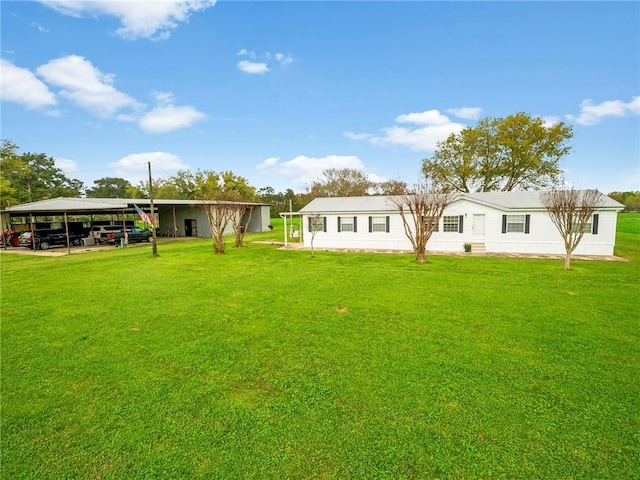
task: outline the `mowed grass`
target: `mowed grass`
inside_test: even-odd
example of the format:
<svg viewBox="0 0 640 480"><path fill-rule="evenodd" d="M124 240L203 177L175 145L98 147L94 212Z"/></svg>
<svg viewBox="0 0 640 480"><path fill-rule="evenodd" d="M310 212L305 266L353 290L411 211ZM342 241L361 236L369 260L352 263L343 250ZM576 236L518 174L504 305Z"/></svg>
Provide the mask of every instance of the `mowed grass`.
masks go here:
<svg viewBox="0 0 640 480"><path fill-rule="evenodd" d="M323 252L285 251L257 243L216 256L210 239L160 244L158 258L151 258L149 245L62 257L1 255L2 478L74 479L191 478L482 478L627 479L640 477L640 343L638 282L640 278L640 215L620 215L617 253L631 262L573 261L571 271L563 271L563 261L431 255L423 266L408 255ZM275 232L247 239L267 238Z"/></svg>

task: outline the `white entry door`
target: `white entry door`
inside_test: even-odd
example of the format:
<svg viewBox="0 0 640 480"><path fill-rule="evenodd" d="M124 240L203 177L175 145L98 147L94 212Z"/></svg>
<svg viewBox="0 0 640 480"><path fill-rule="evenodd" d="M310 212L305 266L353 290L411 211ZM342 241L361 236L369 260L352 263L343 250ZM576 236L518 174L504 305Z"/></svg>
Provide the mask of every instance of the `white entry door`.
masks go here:
<svg viewBox="0 0 640 480"><path fill-rule="evenodd" d="M474 237L484 237L485 233L485 214L473 214L473 230L472 232Z"/></svg>

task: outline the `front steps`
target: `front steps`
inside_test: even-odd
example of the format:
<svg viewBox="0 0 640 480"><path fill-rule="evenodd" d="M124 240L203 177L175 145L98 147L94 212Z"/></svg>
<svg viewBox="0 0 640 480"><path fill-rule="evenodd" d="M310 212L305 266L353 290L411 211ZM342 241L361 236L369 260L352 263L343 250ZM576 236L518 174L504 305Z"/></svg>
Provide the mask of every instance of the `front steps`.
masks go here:
<svg viewBox="0 0 640 480"><path fill-rule="evenodd" d="M485 243L476 242L472 242L471 247L471 253L480 254L486 254Z"/></svg>

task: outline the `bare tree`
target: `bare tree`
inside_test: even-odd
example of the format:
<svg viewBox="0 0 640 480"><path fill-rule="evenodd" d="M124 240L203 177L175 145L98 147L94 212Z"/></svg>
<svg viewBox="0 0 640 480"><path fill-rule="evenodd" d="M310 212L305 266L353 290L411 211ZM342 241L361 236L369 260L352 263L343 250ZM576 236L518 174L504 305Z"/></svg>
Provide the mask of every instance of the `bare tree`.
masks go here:
<svg viewBox="0 0 640 480"><path fill-rule="evenodd" d="M254 206L244 203L238 203L236 206L236 211L232 218L232 225L235 236L235 248L242 248L244 236L246 232L247 227L250 223ZM244 216L248 211L248 216L246 224L243 222Z"/></svg>
<svg viewBox="0 0 640 480"><path fill-rule="evenodd" d="M577 190L571 189L555 189L541 193L540 198L549 216L563 239L566 253L564 265L564 269L570 269L571 256L583 237L586 228L591 222L594 211L603 204L603 196L598 190Z"/></svg>
<svg viewBox="0 0 640 480"><path fill-rule="evenodd" d="M414 193L392 196L390 202L397 207L401 216L406 236L411 242L418 263L424 263L426 259L426 246L446 208L458 197L456 192L437 190L430 184L422 184L415 187Z"/></svg>
<svg viewBox="0 0 640 480"><path fill-rule="evenodd" d="M314 241L316 233L325 229L324 219L325 218L318 214L310 215L308 219L309 223L309 231L311 235L311 239L310 243L311 247L311 257L313 258L315 257L314 248Z"/></svg>
<svg viewBox="0 0 640 480"><path fill-rule="evenodd" d="M233 203L225 202L219 202L212 204L204 202L203 201L202 206L207 218L212 236L214 240L214 249L216 254L221 254L225 253L224 234L228 224L232 219L236 211L236 207Z"/></svg>

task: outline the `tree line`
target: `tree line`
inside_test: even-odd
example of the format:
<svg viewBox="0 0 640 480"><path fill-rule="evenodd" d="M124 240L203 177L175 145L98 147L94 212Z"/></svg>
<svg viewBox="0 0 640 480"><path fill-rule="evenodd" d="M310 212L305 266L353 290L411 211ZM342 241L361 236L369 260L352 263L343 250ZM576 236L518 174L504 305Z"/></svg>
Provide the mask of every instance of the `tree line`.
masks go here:
<svg viewBox="0 0 640 480"><path fill-rule="evenodd" d="M421 177L416 184L428 181L436 190L454 192L474 192L547 189L562 182L560 162L571 150L569 142L573 136L572 128L561 122L549 125L539 118L521 112L502 118L483 118L473 127L467 127L438 143L432 156L422 160L420 164ZM194 172L183 170L168 178L153 179L153 194L155 198L178 199L222 199L269 203L274 217L285 211L297 211L316 197L382 195L404 195L416 190L416 186L397 179L375 182L363 171L346 168L340 169L328 168L307 186L304 192L294 192L290 187L281 193L269 186L257 188L249 184L248 180L229 171L198 170ZM62 196L100 198L149 198L149 186L145 181L133 186L127 179L117 177L105 177L94 181L92 186L86 187L81 180L67 177L56 165L53 158L43 153L17 153L18 146L5 139L2 143L0 163L0 208L8 206ZM625 205L627 211L640 211L640 192L612 192L610 196Z"/></svg>

